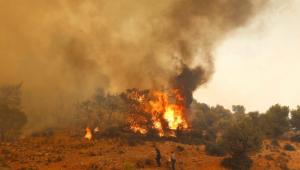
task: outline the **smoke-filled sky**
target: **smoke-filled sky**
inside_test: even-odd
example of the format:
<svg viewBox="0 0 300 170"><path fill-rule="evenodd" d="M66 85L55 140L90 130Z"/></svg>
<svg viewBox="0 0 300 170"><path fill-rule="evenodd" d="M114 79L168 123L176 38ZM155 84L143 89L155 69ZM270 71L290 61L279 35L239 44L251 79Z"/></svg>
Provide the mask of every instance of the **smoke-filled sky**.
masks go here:
<svg viewBox="0 0 300 170"><path fill-rule="evenodd" d="M202 85L201 89L194 95L198 101L213 104L219 103L228 106L235 104L243 104L251 109L263 109L273 103L295 104L297 97L297 80L296 76L299 71L297 67L297 32L299 27L297 20L299 16L299 1L291 2L271 0L271 4L266 0L167 0L161 1L139 0L120 0L116 1L98 0L54 0L48 1L34 0L22 1L12 0L2 1L0 3L0 85L23 83L23 106L28 115L36 114L46 118L46 115L68 113L74 104L91 96L97 88L101 88L110 93L121 92L129 88L152 89L163 89L176 87L183 88L185 95L190 95L193 90Z"/></svg>
<svg viewBox="0 0 300 170"><path fill-rule="evenodd" d="M112 93L119 92L129 88L154 89L172 88L175 79L176 87L183 88L189 96L191 91L210 80L215 68L213 54L215 47L225 39L231 33L237 29L246 25L265 7L267 0L168 0L160 1L138 0L120 0L116 1L98 0L55 0L47 1L33 0L23 1L11 0L9 1L0 1L0 19L1 23L0 32L0 84L14 84L23 82L23 102L24 108L28 114L36 113L41 115L54 112L62 113L65 107L92 95L97 88L102 88L106 91Z"/></svg>
<svg viewBox="0 0 300 170"><path fill-rule="evenodd" d="M247 26L239 29L233 33L215 50L216 58L215 73L210 82L206 86L202 86L194 95L198 100L212 104L222 104L229 108L234 104L240 104L245 105L248 111L255 110L265 111L270 105L278 103L288 105L292 108L300 104L300 80L299 82L300 69L299 65L300 61L300 0L289 0L287 1L273 0L271 4Z"/></svg>

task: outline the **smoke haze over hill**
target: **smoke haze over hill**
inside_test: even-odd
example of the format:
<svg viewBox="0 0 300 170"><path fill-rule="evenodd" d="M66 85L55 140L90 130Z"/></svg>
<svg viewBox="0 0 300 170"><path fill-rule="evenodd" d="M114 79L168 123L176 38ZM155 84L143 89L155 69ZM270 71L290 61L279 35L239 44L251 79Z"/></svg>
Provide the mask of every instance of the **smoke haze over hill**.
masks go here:
<svg viewBox="0 0 300 170"><path fill-rule="evenodd" d="M214 70L214 60L212 54L214 47L231 31L246 24L262 7L266 1L262 0L169 0L162 1L136 0L105 1L99 0L80 1L76 0L64 0L40 1L36 0L24 1L1 1L0 20L1 18L0 37L0 84L15 84L23 81L23 101L24 109L29 114L47 115L71 112L70 105L90 96L98 88L102 88L111 93L120 92L128 88L151 89L161 89L173 87L174 80L179 75L181 81L176 81L175 86L188 87L186 94L190 97L196 88L209 80ZM184 71L190 72L197 71L192 79L182 77ZM195 58L201 62L196 63Z"/></svg>

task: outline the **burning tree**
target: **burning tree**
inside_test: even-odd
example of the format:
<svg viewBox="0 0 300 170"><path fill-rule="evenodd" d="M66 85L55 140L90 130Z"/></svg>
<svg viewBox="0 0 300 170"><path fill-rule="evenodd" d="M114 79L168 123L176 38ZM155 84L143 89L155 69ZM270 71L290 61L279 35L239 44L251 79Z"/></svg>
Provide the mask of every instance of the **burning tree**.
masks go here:
<svg viewBox="0 0 300 170"><path fill-rule="evenodd" d="M176 136L175 131L179 129L188 129L188 123L186 117L186 111L184 105L184 99L178 89L173 89L165 92L156 90L148 90L140 91L136 89L132 89L122 94L125 101L127 101L129 108L128 125L131 130L138 133L145 134L151 131L156 131L159 136Z"/></svg>
<svg viewBox="0 0 300 170"><path fill-rule="evenodd" d="M186 115L185 100L179 89L173 89L164 91L152 90L146 90L130 89L118 95L106 95L103 93L97 93L92 99L82 103L81 107L84 114L86 114L86 119L85 123L88 126L99 127L104 131L113 126L120 130L137 134L151 136L153 135L158 136L176 136L176 132L180 130L187 130L189 126Z"/></svg>
<svg viewBox="0 0 300 170"><path fill-rule="evenodd" d="M11 139L19 135L20 133L21 128L26 124L27 120L25 113L21 110L21 84L14 86L4 86L0 87L0 141L3 140Z"/></svg>

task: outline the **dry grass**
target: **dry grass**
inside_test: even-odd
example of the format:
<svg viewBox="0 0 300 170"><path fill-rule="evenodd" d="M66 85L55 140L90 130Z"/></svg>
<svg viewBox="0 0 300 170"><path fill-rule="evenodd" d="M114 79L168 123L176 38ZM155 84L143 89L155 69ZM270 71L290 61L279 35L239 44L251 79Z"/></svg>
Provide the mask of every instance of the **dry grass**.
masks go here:
<svg viewBox="0 0 300 170"><path fill-rule="evenodd" d="M224 157L219 157L209 156L205 153L205 149L203 145L191 145L179 144L175 142L165 141L155 142L156 146L161 150L162 158L162 168L157 168L155 162L155 153L153 147L153 141L149 142L143 142L132 145L125 140L121 140L116 138L112 139L107 138L90 142L78 137L72 137L67 133L64 132L60 133L56 133L52 136L46 137L29 137L14 143L0 143L1 155L9 166L14 170L24 169L53 170L96 170L100 169L107 170L138 169L159 170L167 169L167 165L168 156L172 150L177 152L177 169L182 170L192 170L196 169L211 170L222 170L221 161ZM263 150L253 157L253 170L273 169L276 170L287 168L294 169L300 169L300 156L298 144L294 144L296 151L290 152L286 152L283 147L288 141L279 141L280 146L276 149L269 148L270 142L265 140Z"/></svg>

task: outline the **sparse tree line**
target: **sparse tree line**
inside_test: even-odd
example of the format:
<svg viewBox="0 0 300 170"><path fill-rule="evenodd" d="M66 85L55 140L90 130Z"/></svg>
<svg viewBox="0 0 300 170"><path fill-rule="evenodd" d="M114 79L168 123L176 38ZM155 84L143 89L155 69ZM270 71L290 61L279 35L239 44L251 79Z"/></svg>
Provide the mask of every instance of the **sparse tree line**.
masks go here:
<svg viewBox="0 0 300 170"><path fill-rule="evenodd" d="M192 129L191 136L193 141L206 145L206 150L208 154L218 156L229 155L229 158L224 159L223 165L231 169L250 169L252 161L249 156L261 149L263 139L277 140L285 133L291 131L296 131L300 130L300 105L296 109L290 110L288 106L283 106L278 104L271 106L265 113L253 112L247 112L243 105L234 105L231 110L227 109L220 105L212 107L206 104L193 102L190 108L190 113L189 118ZM110 127L107 132L114 132L110 129L118 127L124 123L124 116L120 113L128 112L128 109L134 109L135 103L131 101L124 101L122 95L107 95L102 91L98 91L94 97L80 104L80 114L78 114L76 123L85 125L93 123L105 127ZM22 129L27 121L26 114L22 111L21 102L21 84L10 86L0 86L0 141L15 139L20 135ZM178 137L180 140L182 133L178 130ZM95 122L88 122L92 120ZM189 138L183 138L186 140Z"/></svg>
<svg viewBox="0 0 300 170"><path fill-rule="evenodd" d="M205 104L194 103L193 110L194 108L194 116L192 123L195 130L205 132L202 137L206 146L206 152L211 155L220 156L229 155L231 156L223 160L222 164L229 169L240 170L248 169L251 167L252 161L249 156L254 153L258 152L261 148L264 139L269 139L276 142L281 136L290 131L296 131L300 130L300 109L299 105L296 109L291 110L286 106L282 106L278 104L271 106L265 113L251 112L246 113L245 108L240 105L235 105L232 107L232 111L226 109L222 106L210 107Z"/></svg>

